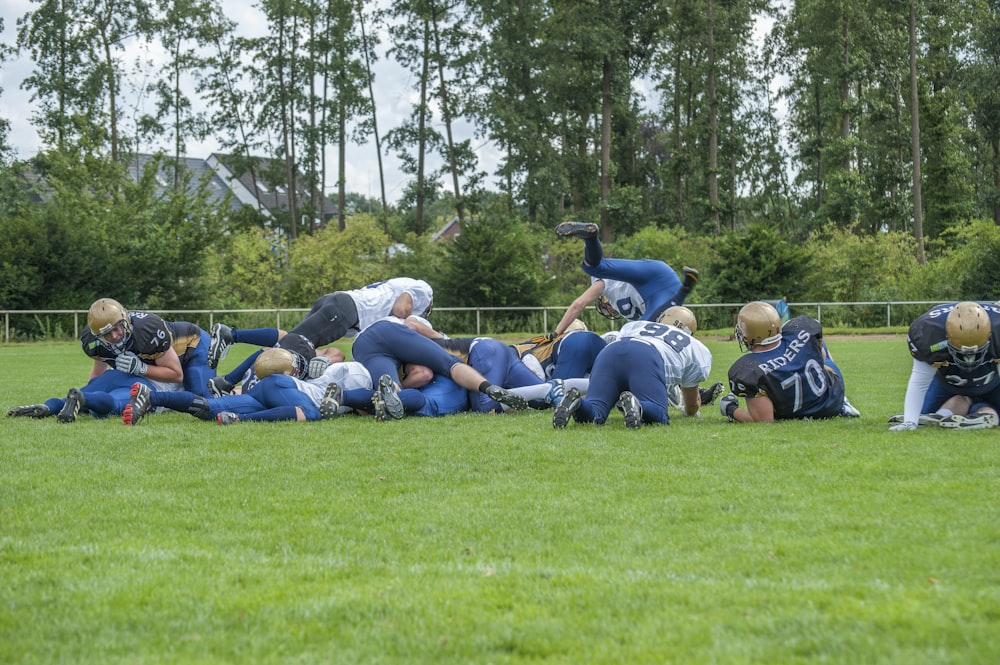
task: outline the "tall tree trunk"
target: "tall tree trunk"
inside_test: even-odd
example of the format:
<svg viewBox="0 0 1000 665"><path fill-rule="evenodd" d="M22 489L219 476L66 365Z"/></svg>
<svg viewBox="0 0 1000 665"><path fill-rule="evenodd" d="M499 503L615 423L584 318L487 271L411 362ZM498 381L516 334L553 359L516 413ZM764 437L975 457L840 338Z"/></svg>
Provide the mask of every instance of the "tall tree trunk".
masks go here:
<svg viewBox="0 0 1000 665"><path fill-rule="evenodd" d="M716 75L714 39L713 0L706 0L707 18L707 41L708 73L707 92L709 108L709 122L710 126L709 145L709 167L708 178L710 218L716 228L717 233L721 232L719 209L718 180L718 103L716 91Z"/></svg>
<svg viewBox="0 0 1000 665"><path fill-rule="evenodd" d="M425 169L427 140L426 136L427 106L427 93L429 73L429 58L430 26L429 21L425 18L422 57L422 65L420 83L418 131L418 151L417 184L415 214L416 218L415 225L415 232L417 236L421 236L423 232L425 193Z"/></svg>
<svg viewBox="0 0 1000 665"><path fill-rule="evenodd" d="M381 215L383 230L388 234L388 210L381 150L381 146L377 120L377 110L372 86L373 77L371 68L369 47L364 28L363 3L358 3L357 5L362 42L362 48L364 56L369 95L372 107L372 125L377 157L378 171L382 208Z"/></svg>
<svg viewBox="0 0 1000 665"><path fill-rule="evenodd" d="M293 153L292 118L293 113L292 104L292 98L293 92L292 81L285 82L285 57L287 53L285 38L285 21L280 19L278 30L279 64L277 68L279 99L281 114L281 127L283 142L283 155L287 187L290 239L294 240L297 236L297 222L295 169Z"/></svg>
<svg viewBox="0 0 1000 665"><path fill-rule="evenodd" d="M926 264L922 223L921 161L918 82L917 75L916 50L916 17L915 0L909 0L909 53L911 120L911 148L913 183L913 212L914 226L913 231L917 246L917 259L920 264Z"/></svg>
<svg viewBox="0 0 1000 665"><path fill-rule="evenodd" d="M444 56L441 50L439 29L437 23L437 9L432 1L430 9L432 17L435 57L438 73L442 117L445 125L449 170L451 171L457 216L460 224L464 221L463 205L459 181L459 166L455 155L450 100L445 82L444 63Z"/></svg>
<svg viewBox="0 0 1000 665"><path fill-rule="evenodd" d="M602 65L602 112L601 123L600 180L600 200L602 204L600 215L601 237L604 242L609 242L611 238L611 231L609 215L611 164L611 134L612 80L612 67L609 56L605 56Z"/></svg>

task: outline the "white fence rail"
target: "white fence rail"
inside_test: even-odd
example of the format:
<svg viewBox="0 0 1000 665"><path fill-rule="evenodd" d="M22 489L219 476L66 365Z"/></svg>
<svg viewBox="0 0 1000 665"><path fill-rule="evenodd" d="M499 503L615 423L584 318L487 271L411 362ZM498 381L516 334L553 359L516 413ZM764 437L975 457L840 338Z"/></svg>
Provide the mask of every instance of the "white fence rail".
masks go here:
<svg viewBox="0 0 1000 665"><path fill-rule="evenodd" d="M900 307L918 305L929 307L940 302L932 301L821 302L790 302L789 305L795 315L809 314L823 322L823 308L863 307L868 309L885 308L885 327L909 325L906 317L894 317L894 308L898 311ZM224 321L231 315L253 314L274 316L274 327L282 328L282 317L298 321L310 308L263 308L259 309L201 309L179 310L152 310L166 318L182 320L195 314L200 320L207 315L209 328L217 318ZM434 312L465 312L474 314L475 328L474 334L482 334L484 315L494 315L499 312L536 312L541 314L543 326L540 332L551 330L565 311L567 307L540 307L437 307ZM19 316L34 316L67 315L72 317L73 339L78 339L82 328L86 321L87 310L0 310L4 319L3 343L11 343L11 318ZM702 309L729 309L734 315L744 303L688 303L688 307L697 312ZM609 331L613 326L609 323Z"/></svg>

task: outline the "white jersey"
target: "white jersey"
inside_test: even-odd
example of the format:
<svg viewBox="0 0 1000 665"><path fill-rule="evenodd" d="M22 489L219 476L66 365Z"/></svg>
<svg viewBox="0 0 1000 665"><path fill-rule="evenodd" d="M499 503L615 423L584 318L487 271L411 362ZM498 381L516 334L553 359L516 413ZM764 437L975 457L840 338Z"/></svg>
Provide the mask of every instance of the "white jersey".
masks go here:
<svg viewBox="0 0 1000 665"><path fill-rule="evenodd" d="M604 294L617 312L630 321L637 321L642 319L646 309L645 301L634 286L627 282L610 279L604 279ZM598 277L591 280L596 281Z"/></svg>
<svg viewBox="0 0 1000 665"><path fill-rule="evenodd" d="M628 322L621 328L618 343L646 343L654 347L659 353L663 362L667 385L679 385L683 387L696 387L708 378L711 371L712 358L711 353L704 344L687 333L673 326L647 321Z"/></svg>
<svg viewBox="0 0 1000 665"><path fill-rule="evenodd" d="M429 284L422 280L407 278L395 278L369 285L360 289L345 291L355 303L359 322L355 334L362 331L374 322L390 314L395 303L404 293L409 293L413 302L413 314L424 315L431 304L433 297L433 291Z"/></svg>
<svg viewBox="0 0 1000 665"><path fill-rule="evenodd" d="M373 389L373 383L370 375L366 368L361 363L350 361L330 363L323 375L315 379L303 380L292 377L300 391L307 395L318 408L327 388L331 383L336 383L344 390L364 389L369 390ZM341 406L341 413L351 409Z"/></svg>

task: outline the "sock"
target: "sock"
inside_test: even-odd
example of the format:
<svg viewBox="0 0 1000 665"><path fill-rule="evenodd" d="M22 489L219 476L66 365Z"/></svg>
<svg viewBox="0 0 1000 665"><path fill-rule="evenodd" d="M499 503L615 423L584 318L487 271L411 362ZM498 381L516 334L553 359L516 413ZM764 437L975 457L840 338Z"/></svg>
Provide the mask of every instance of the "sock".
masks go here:
<svg viewBox="0 0 1000 665"><path fill-rule="evenodd" d="M603 259L603 248L597 236L585 239L584 262L590 266L597 266Z"/></svg>
<svg viewBox="0 0 1000 665"><path fill-rule="evenodd" d="M258 328L260 329L232 330L232 338L234 343L244 343L264 347L273 347L278 341L278 337L279 333L277 328Z"/></svg>

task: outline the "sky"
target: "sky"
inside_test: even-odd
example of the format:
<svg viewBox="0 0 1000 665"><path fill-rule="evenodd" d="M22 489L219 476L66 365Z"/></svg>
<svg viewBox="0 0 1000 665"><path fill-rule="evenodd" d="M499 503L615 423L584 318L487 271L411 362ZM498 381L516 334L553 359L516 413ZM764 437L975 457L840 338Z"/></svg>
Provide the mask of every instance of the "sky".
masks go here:
<svg viewBox="0 0 1000 665"><path fill-rule="evenodd" d="M387 131L399 125L410 113L415 93L409 73L383 55L388 39L383 36L378 61L373 67L375 74L374 92L379 134L383 141L383 167L385 171L386 195L390 205L398 201L409 178L400 171L398 159L393 155L384 155L384 138ZM17 159L26 159L35 155L43 146L30 120L34 110L29 93L21 89L21 82L32 72L32 62L22 57L9 60L0 65L0 115L11 123L11 130L8 138ZM369 143L349 145L347 153L346 182L347 190L377 199L381 197L378 179L378 162L373 138ZM222 0L223 11L231 18L239 17L239 30L246 35L260 34L266 28L263 19L253 5L245 0ZM4 0L0 5L0 14L5 28L0 35L0 42L12 45L16 42L16 19L37 8L37 4L24 0ZM498 155L492 145L474 137L472 126L466 123L455 127L456 141L471 138L480 159L480 169L491 175L498 166ZM206 158L220 147L211 140L201 144L187 142L188 156ZM337 162L336 149L333 145L327 153L327 169L336 169ZM335 197L335 175L330 175L327 194ZM126 66L138 55L137 51L124 54Z"/></svg>

